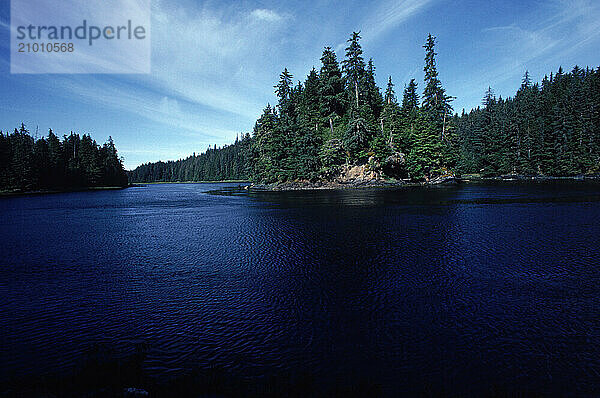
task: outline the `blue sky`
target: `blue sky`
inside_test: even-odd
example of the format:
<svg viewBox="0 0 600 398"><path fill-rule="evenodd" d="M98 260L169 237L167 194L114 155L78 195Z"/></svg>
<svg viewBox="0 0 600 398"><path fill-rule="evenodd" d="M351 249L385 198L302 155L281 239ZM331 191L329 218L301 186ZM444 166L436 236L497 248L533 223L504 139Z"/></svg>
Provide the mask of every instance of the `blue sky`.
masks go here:
<svg viewBox="0 0 600 398"><path fill-rule="evenodd" d="M128 169L147 161L178 159L206 149L207 145L231 143L240 132L250 132L264 105L276 102L272 88L283 68L287 67L296 79L303 80L312 66L318 67L323 46L330 46L338 50L338 57L342 59L345 41L353 30L362 30L364 56L374 58L378 83L382 88L390 74L399 93L410 78L416 78L422 90L423 44L429 31L438 37L438 66L441 79L449 94L457 97L454 104L456 112L478 106L488 85L505 98L514 94L526 69L536 82L560 66L569 70L575 65L597 67L600 63L600 2L591 0L494 1L407 0L281 1L233 1L152 0L152 73L147 75L58 74L10 75L9 42L10 9L8 0L0 4L0 130L12 129L23 121L34 132L37 126L44 135L49 127L59 134L70 132L89 133L101 143L112 135Z"/></svg>

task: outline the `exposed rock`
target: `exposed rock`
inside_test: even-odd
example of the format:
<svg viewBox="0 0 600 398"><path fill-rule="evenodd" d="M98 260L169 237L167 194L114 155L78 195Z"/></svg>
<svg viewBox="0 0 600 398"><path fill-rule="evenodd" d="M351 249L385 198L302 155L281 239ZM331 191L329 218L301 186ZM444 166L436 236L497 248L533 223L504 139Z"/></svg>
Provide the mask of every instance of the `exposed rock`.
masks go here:
<svg viewBox="0 0 600 398"><path fill-rule="evenodd" d="M335 182L343 184L351 183L370 182L379 180L383 181L382 175L371 166L371 162L368 164L358 166L354 166L344 165L339 176L335 178Z"/></svg>
<svg viewBox="0 0 600 398"><path fill-rule="evenodd" d="M427 186L428 185L453 184L458 182L457 178L454 174L450 173L449 174L443 175L432 179L427 182Z"/></svg>
<svg viewBox="0 0 600 398"><path fill-rule="evenodd" d="M366 164L358 165L346 165L339 166L339 170L335 175L330 178L316 181L300 180L271 184L252 184L243 189L274 191L299 190L336 189L369 188L378 188L427 185L449 184L458 182L459 178L455 176L451 171L441 176L421 183L407 180L385 178L390 173L384 173L385 167L391 167L395 166L401 169L405 162L405 155L398 151L384 160L383 164L371 156Z"/></svg>

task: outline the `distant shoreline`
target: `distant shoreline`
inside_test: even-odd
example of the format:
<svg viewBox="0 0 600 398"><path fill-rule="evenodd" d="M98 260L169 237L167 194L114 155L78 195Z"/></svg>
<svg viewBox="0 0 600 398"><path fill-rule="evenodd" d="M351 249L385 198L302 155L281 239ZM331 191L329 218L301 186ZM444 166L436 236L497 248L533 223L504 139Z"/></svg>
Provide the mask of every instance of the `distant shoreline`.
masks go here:
<svg viewBox="0 0 600 398"><path fill-rule="evenodd" d="M114 190L119 190L127 188L131 186L126 186L124 187L91 187L77 188L61 189L47 190L25 191L0 191L0 198L4 198L24 196L33 196L51 194L55 194L77 192L99 191Z"/></svg>
<svg viewBox="0 0 600 398"><path fill-rule="evenodd" d="M150 182L145 183L139 182L130 183L127 187L95 187L49 190L25 191L0 191L0 199L5 198L79 192L118 190L149 185L185 184L207 184L230 183L247 184L242 187L247 190L278 192L276 191L341 190L366 189L384 189L420 187L445 186L466 183L491 182L529 182L534 183L556 181L588 181L600 182L600 175L566 176L529 176L509 175L485 177L475 174L467 174L462 176L452 177L444 177L425 182L412 182L400 180L372 180L347 182L323 181L310 182L306 181L293 181L270 184L256 184L246 180L198 181Z"/></svg>
<svg viewBox="0 0 600 398"><path fill-rule="evenodd" d="M251 183L247 180L221 180L219 181L171 181L173 182L167 181L145 182L131 182L130 185L131 186L158 185L163 184L200 184L223 183Z"/></svg>

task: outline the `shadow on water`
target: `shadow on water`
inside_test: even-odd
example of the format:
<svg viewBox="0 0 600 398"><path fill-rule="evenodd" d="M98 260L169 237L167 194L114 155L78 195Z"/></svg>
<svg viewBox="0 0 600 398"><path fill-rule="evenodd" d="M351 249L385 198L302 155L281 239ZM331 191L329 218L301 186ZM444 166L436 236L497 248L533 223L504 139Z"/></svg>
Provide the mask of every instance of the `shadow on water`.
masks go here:
<svg viewBox="0 0 600 398"><path fill-rule="evenodd" d="M152 376L143 368L149 347L145 344L135 345L133 353L125 354L117 351L109 345L97 344L86 350L80 363L69 373L57 375L50 374L37 378L17 378L4 383L0 391L0 397L82 397L93 398L124 397L128 398L145 397L274 397L381 397L380 386L359 375L351 380L334 380L327 386L315 384L316 375L309 372L299 373L284 372L257 378L245 377L230 370L218 367L205 367L188 370L185 374L158 378Z"/></svg>
<svg viewBox="0 0 600 398"><path fill-rule="evenodd" d="M211 195L237 197L247 197L259 202L283 207L306 206L352 206L419 205L435 206L503 204L600 202L600 182L591 181L562 181L519 182L505 182L501 181L460 183L453 185L425 186L415 186L396 188L323 189L276 191L247 189L241 186L224 188L206 192Z"/></svg>
<svg viewBox="0 0 600 398"><path fill-rule="evenodd" d="M333 398L356 397L381 397L389 395L383 393L382 386L365 376L358 373L341 378L334 377L323 383L323 376L310 371L297 373L282 372L257 378L249 378L221 367L207 367L192 369L181 375L158 379L148 374L144 369L144 363L149 347L143 343L135 346L135 352L125 355L117 352L109 345L94 345L87 350L80 364L67 374L45 376L37 378L21 378L5 383L0 390L0 397L21 397L108 398L121 397L126 398L161 397L209 397L213 398L238 397L250 398L307 397L329 397ZM496 386L491 379L487 392L478 391L473 396L498 397L539 397L544 396L535 392ZM427 397L454 396L450 381L447 387L442 388L438 385L424 383L411 392L410 396ZM464 392L463 396L472 396Z"/></svg>
<svg viewBox="0 0 600 398"><path fill-rule="evenodd" d="M231 184L150 186L115 192L12 199L0 202L0 247L5 264L0 270L0 325L7 348L0 351L0 396L89 397L122 396L125 387L145 389L152 396L250 397L301 396L508 396L565 395L597 396L600 386L596 375L600 372L599 303L600 212L598 184L560 182L533 184L468 184L446 187L335 191L249 192Z"/></svg>

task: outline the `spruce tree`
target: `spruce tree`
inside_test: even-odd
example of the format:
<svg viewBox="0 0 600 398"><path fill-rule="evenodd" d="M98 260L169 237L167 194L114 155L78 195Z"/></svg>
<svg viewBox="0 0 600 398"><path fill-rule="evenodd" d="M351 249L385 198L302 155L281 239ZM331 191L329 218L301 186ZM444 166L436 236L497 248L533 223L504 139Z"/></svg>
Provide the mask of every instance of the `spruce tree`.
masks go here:
<svg viewBox="0 0 600 398"><path fill-rule="evenodd" d="M326 47L323 52L321 59L322 65L320 70L319 79L320 84L321 114L329 130L328 139L336 138L334 131L336 121L345 114L346 102L344 87L344 83L339 65L335 54L330 47Z"/></svg>
<svg viewBox="0 0 600 398"><path fill-rule="evenodd" d="M363 51L359 42L361 38L360 36L360 32L353 32L351 38L347 40L349 44L345 51L346 51L345 58L342 62L342 71L344 75L345 82L348 93L348 97L352 104L358 109L360 106L360 97L361 85L365 78L366 72L365 68L366 66L362 55Z"/></svg>
<svg viewBox="0 0 600 398"><path fill-rule="evenodd" d="M376 84L375 77L375 67L371 58L367 63L367 68L365 72L364 93L365 102L368 107L368 111L374 123L378 121L382 111L383 110L384 100L379 89Z"/></svg>

